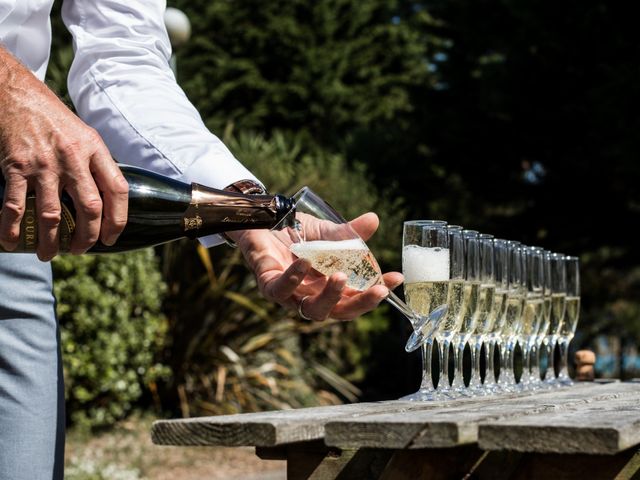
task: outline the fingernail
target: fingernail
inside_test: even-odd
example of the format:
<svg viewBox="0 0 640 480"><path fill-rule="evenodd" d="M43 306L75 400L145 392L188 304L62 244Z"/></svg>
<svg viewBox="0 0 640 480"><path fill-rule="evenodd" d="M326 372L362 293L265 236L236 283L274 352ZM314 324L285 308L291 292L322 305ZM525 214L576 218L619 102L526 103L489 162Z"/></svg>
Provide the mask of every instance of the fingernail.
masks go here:
<svg viewBox="0 0 640 480"><path fill-rule="evenodd" d="M118 238L118 235L112 235L108 237L107 237L103 242L105 245L110 246L114 245Z"/></svg>
<svg viewBox="0 0 640 480"><path fill-rule="evenodd" d="M16 243L12 243L0 242L0 248L8 252L10 252L14 251L17 247L18 244Z"/></svg>
<svg viewBox="0 0 640 480"><path fill-rule="evenodd" d="M336 291L341 291L346 287L347 281L347 276L343 275L338 278L334 279L334 283Z"/></svg>
<svg viewBox="0 0 640 480"><path fill-rule="evenodd" d="M296 264L295 268L294 268L296 272L303 274L306 274L310 267L310 264L306 261L301 261Z"/></svg>

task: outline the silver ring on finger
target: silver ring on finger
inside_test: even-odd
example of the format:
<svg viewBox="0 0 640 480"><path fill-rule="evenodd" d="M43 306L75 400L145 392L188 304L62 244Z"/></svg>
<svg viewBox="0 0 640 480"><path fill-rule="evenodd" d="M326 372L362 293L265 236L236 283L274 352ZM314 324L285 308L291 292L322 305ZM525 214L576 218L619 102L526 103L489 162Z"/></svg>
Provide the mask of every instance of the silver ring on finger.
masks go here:
<svg viewBox="0 0 640 480"><path fill-rule="evenodd" d="M297 310L300 317L305 320L310 321L312 321L312 319L306 316L303 311L303 307L305 300L310 296L306 295L301 298L298 304Z"/></svg>

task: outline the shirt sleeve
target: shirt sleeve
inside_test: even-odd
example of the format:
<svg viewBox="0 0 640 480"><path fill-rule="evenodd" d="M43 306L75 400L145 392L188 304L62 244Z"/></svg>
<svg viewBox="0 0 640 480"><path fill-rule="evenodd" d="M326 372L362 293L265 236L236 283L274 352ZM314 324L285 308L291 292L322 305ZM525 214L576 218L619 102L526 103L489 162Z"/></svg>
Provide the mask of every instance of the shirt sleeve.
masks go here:
<svg viewBox="0 0 640 480"><path fill-rule="evenodd" d="M74 40L74 59L68 78L69 93L79 116L99 132L114 158L121 163L139 166L189 183L195 182L217 188L223 188L241 179L258 179L236 159L222 142L206 128L199 114L178 85L170 67L171 47L164 23L165 0L65 0L62 11L63 19ZM202 242L206 245L218 242L216 237Z"/></svg>

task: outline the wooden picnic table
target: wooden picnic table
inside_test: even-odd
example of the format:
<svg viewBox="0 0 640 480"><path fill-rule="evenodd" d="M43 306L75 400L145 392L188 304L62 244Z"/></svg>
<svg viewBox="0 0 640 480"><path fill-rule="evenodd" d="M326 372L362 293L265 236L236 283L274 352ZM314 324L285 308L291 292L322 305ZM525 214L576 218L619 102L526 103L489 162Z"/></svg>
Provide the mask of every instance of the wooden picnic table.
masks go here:
<svg viewBox="0 0 640 480"><path fill-rule="evenodd" d="M619 480L640 478L640 383L630 382L598 383L587 382L547 391L460 399L444 402L420 402L390 401L183 419L156 421L152 427L152 440L157 445L204 446L254 446L259 458L287 460L287 476L288 480L309 479L492 479L614 479Z"/></svg>

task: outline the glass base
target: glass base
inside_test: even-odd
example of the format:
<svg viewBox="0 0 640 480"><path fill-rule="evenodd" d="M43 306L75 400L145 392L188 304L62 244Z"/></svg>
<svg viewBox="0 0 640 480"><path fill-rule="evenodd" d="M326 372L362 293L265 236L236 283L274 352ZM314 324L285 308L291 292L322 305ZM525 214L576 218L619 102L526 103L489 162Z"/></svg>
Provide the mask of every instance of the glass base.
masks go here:
<svg viewBox="0 0 640 480"><path fill-rule="evenodd" d="M498 385L495 383L490 384L481 384L474 386L469 389L471 396L489 396L498 394L502 391L498 389Z"/></svg>
<svg viewBox="0 0 640 480"><path fill-rule="evenodd" d="M574 384L573 380L567 375L563 375L561 374L560 376L556 378L556 383L559 383L561 387L562 386L569 386Z"/></svg>
<svg viewBox="0 0 640 480"><path fill-rule="evenodd" d="M518 391L518 387L516 382L515 377L512 372L504 371L504 373L501 373L500 377L496 383L495 390L502 393L514 393Z"/></svg>
<svg viewBox="0 0 640 480"><path fill-rule="evenodd" d="M447 400L448 398L441 394L435 389L421 388L417 392L402 397L397 400L404 401L417 401L415 402L432 401Z"/></svg>
<svg viewBox="0 0 640 480"><path fill-rule="evenodd" d="M473 391L468 388L463 386L464 387L456 387L451 389L451 395L455 398L469 398L475 396L473 392Z"/></svg>
<svg viewBox="0 0 640 480"><path fill-rule="evenodd" d="M550 389L554 388L558 388L563 386L560 382L558 378L554 377L553 377L549 379L546 379L542 382L545 387Z"/></svg>
<svg viewBox="0 0 640 480"><path fill-rule="evenodd" d="M525 383L522 388L527 391L532 391L543 390L548 388L544 383L543 381L539 380L535 381L533 381Z"/></svg>
<svg viewBox="0 0 640 480"><path fill-rule="evenodd" d="M426 317L419 317L419 320L413 325L414 331L411 335L405 346L405 350L408 352L413 352L429 339L430 339L437 330L447 311L448 307L447 305L441 305L433 311Z"/></svg>

